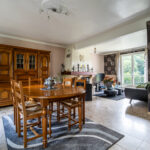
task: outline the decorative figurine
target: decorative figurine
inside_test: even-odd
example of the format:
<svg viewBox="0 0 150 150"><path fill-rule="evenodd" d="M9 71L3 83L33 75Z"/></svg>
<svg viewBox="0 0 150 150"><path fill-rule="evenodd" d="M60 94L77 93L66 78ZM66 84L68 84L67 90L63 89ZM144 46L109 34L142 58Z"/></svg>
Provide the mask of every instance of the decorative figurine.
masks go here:
<svg viewBox="0 0 150 150"><path fill-rule="evenodd" d="M73 73L75 71L75 67L73 65L72 70Z"/></svg>
<svg viewBox="0 0 150 150"><path fill-rule="evenodd" d="M79 68L80 66L81 65L77 64L77 70L79 73L80 69Z"/></svg>
<svg viewBox="0 0 150 150"><path fill-rule="evenodd" d="M65 65L63 64L61 64L61 72L65 72Z"/></svg>
<svg viewBox="0 0 150 150"><path fill-rule="evenodd" d="M89 72L89 65L87 63L87 72Z"/></svg>

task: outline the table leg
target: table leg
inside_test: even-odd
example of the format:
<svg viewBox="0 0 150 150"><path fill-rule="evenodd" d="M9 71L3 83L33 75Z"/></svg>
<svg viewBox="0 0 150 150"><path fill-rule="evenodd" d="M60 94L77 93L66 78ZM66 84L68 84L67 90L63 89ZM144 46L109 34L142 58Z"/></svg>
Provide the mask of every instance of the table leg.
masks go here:
<svg viewBox="0 0 150 150"><path fill-rule="evenodd" d="M57 121L60 122L60 102L58 100L57 105Z"/></svg>
<svg viewBox="0 0 150 150"><path fill-rule="evenodd" d="M82 109L83 116L82 114L83 118L83 124L85 124L85 95L83 95L82 99L82 103L83 105L82 107L83 111Z"/></svg>
<svg viewBox="0 0 150 150"><path fill-rule="evenodd" d="M150 89L148 89L148 113L150 113Z"/></svg>
<svg viewBox="0 0 150 150"><path fill-rule="evenodd" d="M79 102L78 112L79 126L80 132L82 128L82 111L83 113L82 108L82 97L80 97Z"/></svg>
<svg viewBox="0 0 150 150"><path fill-rule="evenodd" d="M43 113L42 119L42 123L43 135L43 147L46 148L47 146L47 107L43 106L43 108L41 109L43 109L42 113Z"/></svg>

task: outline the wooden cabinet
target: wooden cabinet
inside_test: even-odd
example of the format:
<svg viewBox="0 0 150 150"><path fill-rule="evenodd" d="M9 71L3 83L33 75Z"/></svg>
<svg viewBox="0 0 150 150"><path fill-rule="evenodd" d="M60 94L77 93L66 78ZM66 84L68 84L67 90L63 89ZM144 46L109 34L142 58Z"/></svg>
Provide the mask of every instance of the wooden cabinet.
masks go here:
<svg viewBox="0 0 150 150"><path fill-rule="evenodd" d="M3 46L0 46L0 106L3 106L12 104L10 93L10 89L9 86L10 86L10 82L9 82L12 77L12 50L11 48L7 48Z"/></svg>
<svg viewBox="0 0 150 150"><path fill-rule="evenodd" d="M34 78L42 77L43 79L47 78L50 74L50 53L49 51L37 50L27 48L17 47L12 46L0 45L0 106L4 106L11 105L12 103L10 91L10 79L20 80L23 82L23 86L24 85L28 84L28 79L29 77Z"/></svg>

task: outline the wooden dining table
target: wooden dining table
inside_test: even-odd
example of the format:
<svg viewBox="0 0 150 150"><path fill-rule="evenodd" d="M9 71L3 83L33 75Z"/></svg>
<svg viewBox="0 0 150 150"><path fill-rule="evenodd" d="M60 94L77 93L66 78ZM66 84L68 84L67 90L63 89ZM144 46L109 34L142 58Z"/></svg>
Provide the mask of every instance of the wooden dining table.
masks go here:
<svg viewBox="0 0 150 150"><path fill-rule="evenodd" d="M24 86L23 90L24 92L24 96L30 99L30 98L38 100L41 104L42 110L42 121L43 139L43 147L46 148L47 146L47 112L48 106L50 102L56 102L66 100L73 98L77 98L76 97L80 100L81 100L82 108L82 117L83 125L85 122L85 92L84 88L78 87L66 88L60 87L62 86L57 87L57 85L54 89L48 90L43 88L45 87L42 85L33 85L29 86ZM57 115L59 115L58 112Z"/></svg>

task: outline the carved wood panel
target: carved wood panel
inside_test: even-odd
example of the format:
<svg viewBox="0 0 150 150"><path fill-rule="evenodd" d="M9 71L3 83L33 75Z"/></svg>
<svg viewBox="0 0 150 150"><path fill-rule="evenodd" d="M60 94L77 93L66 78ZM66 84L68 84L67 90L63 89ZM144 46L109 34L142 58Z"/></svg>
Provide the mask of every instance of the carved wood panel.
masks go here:
<svg viewBox="0 0 150 150"><path fill-rule="evenodd" d="M50 53L48 52L46 53L40 53L39 56L39 66L38 64L39 68L39 77L45 79L43 78L47 78L50 74Z"/></svg>

